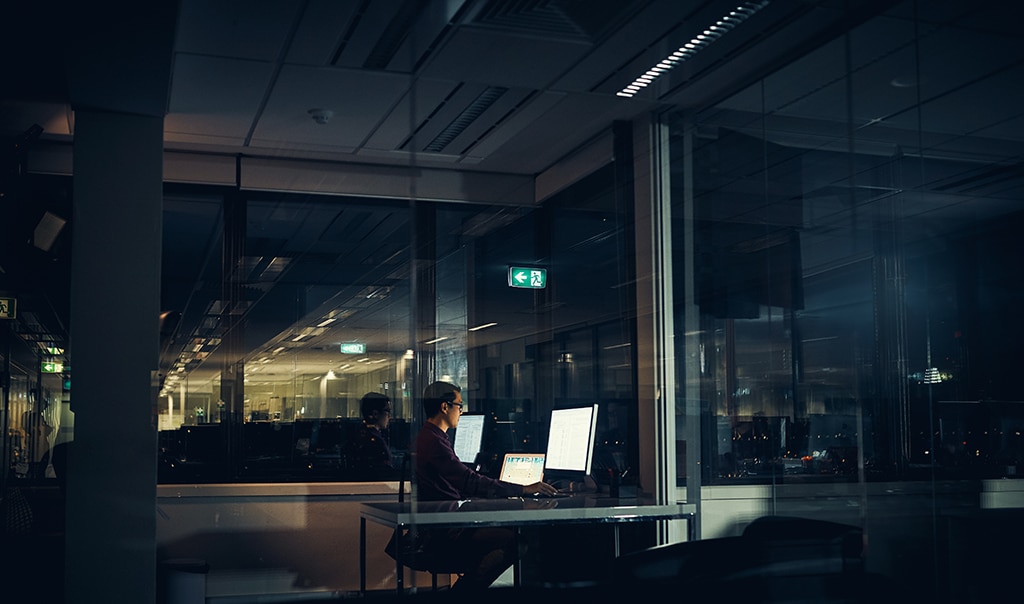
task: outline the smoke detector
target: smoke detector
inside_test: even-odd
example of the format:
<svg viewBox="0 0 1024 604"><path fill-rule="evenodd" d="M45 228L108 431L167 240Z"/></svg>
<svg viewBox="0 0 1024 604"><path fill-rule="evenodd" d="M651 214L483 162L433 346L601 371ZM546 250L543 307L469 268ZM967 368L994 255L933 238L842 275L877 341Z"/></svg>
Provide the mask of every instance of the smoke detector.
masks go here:
<svg viewBox="0 0 1024 604"><path fill-rule="evenodd" d="M317 124L323 125L328 123L333 116L333 111L327 109L317 108L308 110L308 113Z"/></svg>

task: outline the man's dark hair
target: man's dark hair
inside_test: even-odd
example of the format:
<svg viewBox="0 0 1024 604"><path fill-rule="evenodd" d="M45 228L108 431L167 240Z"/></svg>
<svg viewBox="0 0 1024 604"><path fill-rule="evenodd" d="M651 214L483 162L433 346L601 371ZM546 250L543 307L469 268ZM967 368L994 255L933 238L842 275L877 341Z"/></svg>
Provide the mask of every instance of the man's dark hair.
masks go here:
<svg viewBox="0 0 1024 604"><path fill-rule="evenodd" d="M432 417L440 412L442 403L451 403L455 400L457 392L461 392L461 388L454 384L442 381L435 381L426 388L422 400L422 408L426 418Z"/></svg>
<svg viewBox="0 0 1024 604"><path fill-rule="evenodd" d="M360 404L361 411L363 419L372 422L375 411L379 415L383 414L385 410L391 403L390 398L382 394L374 392L369 392L362 397Z"/></svg>

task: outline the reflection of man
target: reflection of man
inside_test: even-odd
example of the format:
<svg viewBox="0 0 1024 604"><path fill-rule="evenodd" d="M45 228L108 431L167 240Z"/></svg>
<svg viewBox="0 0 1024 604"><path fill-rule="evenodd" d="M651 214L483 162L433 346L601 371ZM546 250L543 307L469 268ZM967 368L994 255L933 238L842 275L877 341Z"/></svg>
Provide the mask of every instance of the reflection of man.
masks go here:
<svg viewBox="0 0 1024 604"><path fill-rule="evenodd" d="M392 412L392 406L389 398L381 393L370 392L363 396L360 404L363 421L349 448L349 465L355 475L368 479L390 478L394 470L392 454L389 444L382 432L388 428Z"/></svg>
<svg viewBox="0 0 1024 604"><path fill-rule="evenodd" d="M415 464L417 495L419 500L458 500L476 497L511 497L537 493L549 495L556 493L555 487L542 482L524 486L496 480L473 471L457 458L446 432L452 428L457 428L464 404L459 386L445 382L435 382L425 389L422 405L426 421L416 438L416 460ZM486 588L513 564L516 555L514 531L502 528L474 528L470 529L438 529L429 532L429 543L423 554L435 559L458 566L462 572L453 589L465 590Z"/></svg>
<svg viewBox="0 0 1024 604"><path fill-rule="evenodd" d="M22 416L22 428L26 434L25 449L29 466L28 475L33 478L39 478L44 476L46 468L49 464L50 450L49 438L52 428L45 420L42 414L37 411L26 411Z"/></svg>

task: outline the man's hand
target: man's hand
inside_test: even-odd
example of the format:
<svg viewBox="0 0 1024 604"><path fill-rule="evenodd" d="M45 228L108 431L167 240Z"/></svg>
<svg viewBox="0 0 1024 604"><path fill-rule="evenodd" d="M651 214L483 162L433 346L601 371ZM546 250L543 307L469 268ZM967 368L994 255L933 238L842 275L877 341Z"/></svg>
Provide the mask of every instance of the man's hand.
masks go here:
<svg viewBox="0 0 1024 604"><path fill-rule="evenodd" d="M548 496L553 495L559 491L553 486L544 482L537 482L523 487L523 494L527 496L534 495L543 495Z"/></svg>

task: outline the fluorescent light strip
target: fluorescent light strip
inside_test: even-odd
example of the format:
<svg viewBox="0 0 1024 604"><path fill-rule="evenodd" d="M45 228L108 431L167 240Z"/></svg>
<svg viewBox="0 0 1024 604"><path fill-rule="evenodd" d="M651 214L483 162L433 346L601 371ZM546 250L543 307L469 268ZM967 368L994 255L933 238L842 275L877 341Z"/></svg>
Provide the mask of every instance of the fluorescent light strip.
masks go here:
<svg viewBox="0 0 1024 604"><path fill-rule="evenodd" d="M652 83L655 79L672 68L695 55L698 51L713 42L763 8L768 4L770 0L763 0L759 2L746 2L734 9L668 56L661 60L627 86L615 94L621 97L632 97L642 88Z"/></svg>
<svg viewBox="0 0 1024 604"><path fill-rule="evenodd" d="M480 330L498 325L496 322L491 322L489 323L483 324L467 329L472 332Z"/></svg>

